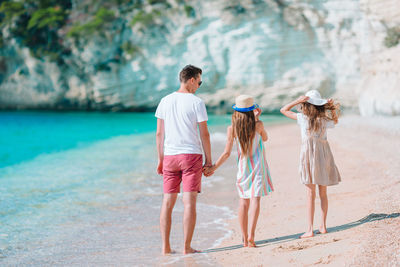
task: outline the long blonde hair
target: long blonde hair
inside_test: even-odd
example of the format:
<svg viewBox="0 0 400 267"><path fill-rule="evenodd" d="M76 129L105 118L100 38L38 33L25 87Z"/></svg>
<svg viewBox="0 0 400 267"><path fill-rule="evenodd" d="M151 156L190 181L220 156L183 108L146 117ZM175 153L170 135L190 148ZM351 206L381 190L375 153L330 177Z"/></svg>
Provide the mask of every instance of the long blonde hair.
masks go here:
<svg viewBox="0 0 400 267"><path fill-rule="evenodd" d="M334 103L333 101L321 106L314 105L307 102L301 104L300 109L304 115L306 115L309 119L309 131L312 132L316 132L320 130L321 126L322 125L321 120L332 120L337 123L340 112L340 104L338 103Z"/></svg>
<svg viewBox="0 0 400 267"><path fill-rule="evenodd" d="M256 131L256 125L254 113L253 111L243 112L234 111L232 115L232 123L233 133L234 137L238 139L243 155L251 156L253 139L254 139Z"/></svg>

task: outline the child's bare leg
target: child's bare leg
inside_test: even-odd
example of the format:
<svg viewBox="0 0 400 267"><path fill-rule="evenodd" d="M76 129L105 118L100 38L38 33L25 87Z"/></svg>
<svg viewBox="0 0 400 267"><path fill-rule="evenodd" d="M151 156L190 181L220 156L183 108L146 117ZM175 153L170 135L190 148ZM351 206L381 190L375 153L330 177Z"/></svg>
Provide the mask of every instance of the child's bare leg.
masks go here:
<svg viewBox="0 0 400 267"><path fill-rule="evenodd" d="M165 193L163 199L160 216L160 228L162 240L162 254L168 254L172 252L171 250L170 243L171 220L171 216L173 208L176 202L177 197L177 193L173 193L169 194Z"/></svg>
<svg viewBox="0 0 400 267"><path fill-rule="evenodd" d="M327 186L318 185L319 190L319 194L321 202L321 212L322 210L321 217L321 225L319 229L320 233L325 234L323 233L327 233L326 226L326 221L328 209L328 203L327 190Z"/></svg>
<svg viewBox="0 0 400 267"><path fill-rule="evenodd" d="M255 231L259 215L260 209L260 197L253 197L255 198L251 198L250 203L250 231L248 240L249 246L255 247L255 242L254 244L255 236Z"/></svg>
<svg viewBox="0 0 400 267"><path fill-rule="evenodd" d="M239 223L241 228L243 240L243 244L246 248L248 244L247 242L248 238L247 234L248 230L248 215L249 203L250 203L249 199L246 199L240 198L239 209Z"/></svg>
<svg viewBox="0 0 400 267"><path fill-rule="evenodd" d="M303 238L312 237L313 235L313 222L315 207L315 185L313 184L306 184L307 200L307 220L308 226L307 231L299 238Z"/></svg>

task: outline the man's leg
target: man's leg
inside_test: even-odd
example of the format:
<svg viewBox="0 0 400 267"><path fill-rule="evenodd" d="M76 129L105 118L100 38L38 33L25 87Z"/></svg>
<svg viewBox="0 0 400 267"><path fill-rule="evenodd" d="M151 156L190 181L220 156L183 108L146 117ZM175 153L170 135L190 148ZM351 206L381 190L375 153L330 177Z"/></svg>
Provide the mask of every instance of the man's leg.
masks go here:
<svg viewBox="0 0 400 267"><path fill-rule="evenodd" d="M197 192L185 192L183 193L184 215L183 223L184 229L184 246L183 253L185 254L197 252L197 251L192 248L191 247L191 243L193 235L196 222L196 210Z"/></svg>
<svg viewBox="0 0 400 267"><path fill-rule="evenodd" d="M196 222L196 205L198 192L202 191L201 190L202 164L202 155L198 154L184 154L181 161L182 171L183 194L184 214L183 222L184 230L184 246L183 253L185 254L199 252L191 247L191 243L193 235Z"/></svg>
<svg viewBox="0 0 400 267"><path fill-rule="evenodd" d="M176 202L177 197L177 193L164 193L163 201L161 209L160 218L160 228L163 245L162 243L162 254L167 254L171 253L170 241L171 221L171 217L173 208Z"/></svg>

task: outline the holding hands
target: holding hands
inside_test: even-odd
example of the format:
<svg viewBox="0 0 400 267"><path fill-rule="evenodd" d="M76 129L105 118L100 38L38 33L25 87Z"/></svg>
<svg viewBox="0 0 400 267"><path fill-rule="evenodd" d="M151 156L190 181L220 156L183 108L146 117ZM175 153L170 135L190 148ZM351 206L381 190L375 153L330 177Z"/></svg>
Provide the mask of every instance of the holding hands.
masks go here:
<svg viewBox="0 0 400 267"><path fill-rule="evenodd" d="M214 172L216 168L215 167L214 169L215 165L209 164L204 164L203 169L202 167L202 172L204 176L208 177L214 174Z"/></svg>
<svg viewBox="0 0 400 267"><path fill-rule="evenodd" d="M216 166L214 165L210 165L212 166L204 166L203 168L203 172L204 176L208 177L214 174L215 170L216 170Z"/></svg>

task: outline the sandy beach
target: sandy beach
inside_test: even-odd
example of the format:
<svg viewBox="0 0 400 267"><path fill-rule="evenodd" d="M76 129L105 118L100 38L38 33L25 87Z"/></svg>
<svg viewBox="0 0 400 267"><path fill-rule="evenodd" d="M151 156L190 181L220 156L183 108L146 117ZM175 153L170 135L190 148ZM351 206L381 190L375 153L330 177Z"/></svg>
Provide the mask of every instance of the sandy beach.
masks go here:
<svg viewBox="0 0 400 267"><path fill-rule="evenodd" d="M305 187L299 182L298 167L301 137L298 126L294 123L266 127L269 137L266 146L268 159L275 190L270 196L262 198L260 215L256 232L256 240L257 248L242 248L241 243L241 236L237 217L228 222L232 234L220 244L217 248L205 251L214 261L223 266L309 266L313 265L336 266L399 266L400 262L400 132L400 118L365 118L354 115L348 115L341 118L336 128L328 132L328 139L342 178L340 185L328 187L329 209L327 221L328 234L318 234L312 238L298 239L306 228L306 216ZM213 187L204 192L199 200L203 202L230 207L237 216L238 197L235 186L236 154L235 149L228 161L211 177L207 179L219 178ZM223 134L213 132L212 140L213 160L217 159L224 147ZM319 200L317 193L314 229L318 229L320 218Z"/></svg>

